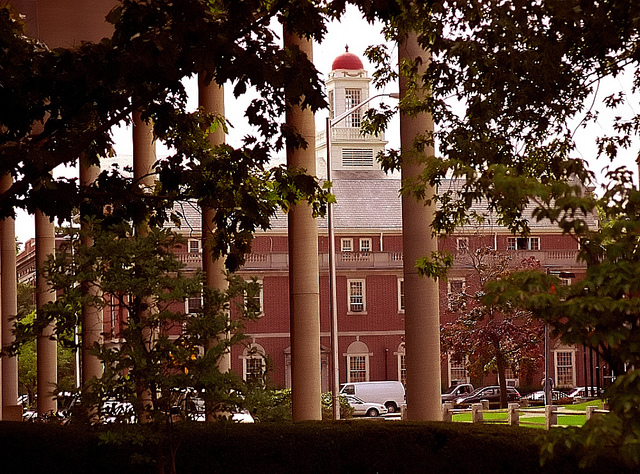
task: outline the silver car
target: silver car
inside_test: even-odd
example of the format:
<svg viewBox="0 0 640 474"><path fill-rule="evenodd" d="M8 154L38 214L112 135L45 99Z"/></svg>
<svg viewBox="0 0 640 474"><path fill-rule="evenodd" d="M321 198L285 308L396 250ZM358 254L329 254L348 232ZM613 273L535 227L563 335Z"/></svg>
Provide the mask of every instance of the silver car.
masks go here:
<svg viewBox="0 0 640 474"><path fill-rule="evenodd" d="M383 405L378 403L366 402L357 397L352 395L346 396L347 400L354 411L353 414L355 416L362 416L375 417L386 414L388 412L387 408Z"/></svg>

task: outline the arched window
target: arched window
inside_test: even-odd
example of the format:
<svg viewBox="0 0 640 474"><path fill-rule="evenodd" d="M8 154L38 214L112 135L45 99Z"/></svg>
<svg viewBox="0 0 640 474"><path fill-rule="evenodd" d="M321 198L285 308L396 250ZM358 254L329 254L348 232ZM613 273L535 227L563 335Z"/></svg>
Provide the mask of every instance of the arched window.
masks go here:
<svg viewBox="0 0 640 474"><path fill-rule="evenodd" d="M369 358L371 354L369 353L367 345L360 341L354 341L349 346L346 353L347 363L347 382L362 382L369 381Z"/></svg>
<svg viewBox="0 0 640 474"><path fill-rule="evenodd" d="M359 89L345 89L345 110L351 109L358 105L362 100L362 91ZM346 121L346 126L350 127L359 128L361 124L361 110L357 109L350 114Z"/></svg>

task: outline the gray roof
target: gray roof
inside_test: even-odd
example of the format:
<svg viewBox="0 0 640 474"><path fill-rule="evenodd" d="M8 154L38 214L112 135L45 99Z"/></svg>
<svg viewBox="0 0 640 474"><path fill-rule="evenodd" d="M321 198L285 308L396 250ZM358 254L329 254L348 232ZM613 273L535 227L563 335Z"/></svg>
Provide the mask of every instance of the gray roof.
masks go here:
<svg viewBox="0 0 640 474"><path fill-rule="evenodd" d="M334 228L377 228L402 230L402 216L401 199L399 194L400 184L400 179L377 178L373 175L371 179L334 179L333 184L333 193L336 197Z"/></svg>
<svg viewBox="0 0 640 474"><path fill-rule="evenodd" d="M486 200L482 199L472 203L470 211L476 213L485 217L485 222L482 227L492 226L496 228L498 220L495 212L489 211ZM523 217L529 221L529 227L533 230L540 229L560 231L559 227L555 224L551 224L547 218L539 221L533 217L533 212L536 206L529 206L524 210ZM442 192L450 190L457 191L461 190L463 185L464 181L460 179L446 179L440 184L438 190ZM575 216L584 218L589 228L596 229L599 224L596 210L587 215ZM583 188L585 193L591 192L590 189ZM579 184L577 180L574 184Z"/></svg>
<svg viewBox="0 0 640 474"><path fill-rule="evenodd" d="M401 202L399 194L400 180L385 178L379 173L360 173L366 177L356 179L343 172L340 177L336 176L333 182L332 192L336 197L336 203L334 207L334 229L383 229L400 231L402 227ZM272 229L287 229L287 219L284 213L278 212L276 219L272 220ZM318 223L319 228L327 228L326 218L319 218Z"/></svg>
<svg viewBox="0 0 640 474"><path fill-rule="evenodd" d="M402 228L401 198L399 194L400 180L387 177L381 172L335 172L332 190L337 202L334 207L334 227L338 230L381 229L400 232ZM199 207L194 203L187 202L176 205L176 210L180 213L183 223L181 227L182 232L198 236L201 230L201 217ZM486 201L482 200L473 203L471 210L486 217L486 222L479 227L491 227L494 231L499 229L495 213L488 211ZM558 231L557 225L550 225L548 220L537 221L532 218L533 206L525 210L525 216L529 221L532 230L552 229ZM272 221L272 229L276 231L287 231L287 216L282 211L278 211ZM460 180L444 180L438 189L459 189ZM586 223L593 228L599 226L596 213L586 216ZM326 229L327 225L326 218L319 218L318 228Z"/></svg>

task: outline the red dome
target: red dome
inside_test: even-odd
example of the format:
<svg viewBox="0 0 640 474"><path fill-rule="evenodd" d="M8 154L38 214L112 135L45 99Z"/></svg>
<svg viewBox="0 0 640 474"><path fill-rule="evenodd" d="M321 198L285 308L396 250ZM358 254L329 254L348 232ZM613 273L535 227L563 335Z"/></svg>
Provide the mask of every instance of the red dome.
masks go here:
<svg viewBox="0 0 640 474"><path fill-rule="evenodd" d="M354 54L348 52L348 46L345 48L346 52L335 58L332 64L332 70L342 69L351 70L360 70L364 69L362 61Z"/></svg>

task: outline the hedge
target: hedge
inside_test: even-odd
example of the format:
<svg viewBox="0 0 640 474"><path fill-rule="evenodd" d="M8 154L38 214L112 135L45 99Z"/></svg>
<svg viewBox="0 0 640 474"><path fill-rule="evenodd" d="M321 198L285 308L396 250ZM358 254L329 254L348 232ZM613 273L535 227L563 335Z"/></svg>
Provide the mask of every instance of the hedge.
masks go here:
<svg viewBox="0 0 640 474"><path fill-rule="evenodd" d="M2 472L83 473L107 473L114 474L162 472L158 468L161 463L167 473L173 447L177 473L245 473L249 472L286 473L537 473L577 472L618 473L623 472L613 455L587 471L579 471L575 457L567 455L544 467L539 465L540 431L519 427L471 424L356 420L333 422L234 424L230 423L181 423L170 428L127 425L103 427L63 426L49 424L0 422L0 449Z"/></svg>

